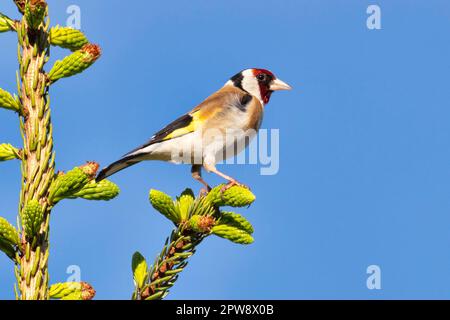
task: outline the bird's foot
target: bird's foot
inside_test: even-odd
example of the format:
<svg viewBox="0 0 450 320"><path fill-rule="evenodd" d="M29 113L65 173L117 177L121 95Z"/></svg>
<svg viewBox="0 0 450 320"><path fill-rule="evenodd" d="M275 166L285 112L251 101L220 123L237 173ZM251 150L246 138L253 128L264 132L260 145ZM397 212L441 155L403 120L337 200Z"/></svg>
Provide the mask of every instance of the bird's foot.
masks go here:
<svg viewBox="0 0 450 320"><path fill-rule="evenodd" d="M210 186L206 186L206 187L200 189L200 197L206 196L212 189Z"/></svg>
<svg viewBox="0 0 450 320"><path fill-rule="evenodd" d="M221 188L221 192L222 194L229 189L235 186L238 186L243 187L249 189L249 187L243 184L242 184L235 180L233 180Z"/></svg>

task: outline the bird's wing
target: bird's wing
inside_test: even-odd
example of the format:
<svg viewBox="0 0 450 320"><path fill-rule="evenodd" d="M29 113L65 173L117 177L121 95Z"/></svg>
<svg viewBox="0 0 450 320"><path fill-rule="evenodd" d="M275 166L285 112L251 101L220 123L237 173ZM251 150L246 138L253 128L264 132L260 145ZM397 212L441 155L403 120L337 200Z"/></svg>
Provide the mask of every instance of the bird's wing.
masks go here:
<svg viewBox="0 0 450 320"><path fill-rule="evenodd" d="M241 90L233 87L224 87L209 97L203 102L186 114L177 119L153 135L148 142L131 151L123 156L125 157L139 153L139 150L142 150L151 145L183 136L193 132L202 127L207 120L215 117L215 115L223 111L224 106L232 100L240 101L244 100L246 104L249 101L245 99L248 95ZM240 108L242 106L237 104L236 107ZM238 94L239 98L235 99Z"/></svg>
<svg viewBox="0 0 450 320"><path fill-rule="evenodd" d="M195 118L195 113L189 113L182 116L171 123L153 135L148 142L136 148L123 156L125 157L129 156L153 144L179 137L192 132L195 131L197 124Z"/></svg>

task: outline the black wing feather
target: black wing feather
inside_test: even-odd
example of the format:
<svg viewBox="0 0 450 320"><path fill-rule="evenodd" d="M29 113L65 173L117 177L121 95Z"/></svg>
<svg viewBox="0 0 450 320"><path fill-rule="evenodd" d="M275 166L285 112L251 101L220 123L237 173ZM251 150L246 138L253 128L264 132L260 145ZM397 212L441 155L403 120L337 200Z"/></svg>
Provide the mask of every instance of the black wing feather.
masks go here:
<svg viewBox="0 0 450 320"><path fill-rule="evenodd" d="M151 145L157 143L164 141L165 137L166 137L170 134L176 130L186 127L190 125L193 119L193 117L189 114L185 114L168 125L161 130L154 134L150 140L146 143L142 145L127 153L127 154L123 156L126 157L135 152Z"/></svg>

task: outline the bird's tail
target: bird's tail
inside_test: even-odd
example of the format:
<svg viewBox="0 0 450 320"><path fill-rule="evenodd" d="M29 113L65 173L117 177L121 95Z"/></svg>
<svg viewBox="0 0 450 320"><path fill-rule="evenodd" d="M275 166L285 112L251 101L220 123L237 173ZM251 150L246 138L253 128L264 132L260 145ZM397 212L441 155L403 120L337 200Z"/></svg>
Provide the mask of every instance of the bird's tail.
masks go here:
<svg viewBox="0 0 450 320"><path fill-rule="evenodd" d="M126 156L123 158L111 164L107 167L105 168L100 171L96 178L96 182L99 182L120 171L124 169L134 165L142 161L143 159L138 155L129 155L131 156Z"/></svg>

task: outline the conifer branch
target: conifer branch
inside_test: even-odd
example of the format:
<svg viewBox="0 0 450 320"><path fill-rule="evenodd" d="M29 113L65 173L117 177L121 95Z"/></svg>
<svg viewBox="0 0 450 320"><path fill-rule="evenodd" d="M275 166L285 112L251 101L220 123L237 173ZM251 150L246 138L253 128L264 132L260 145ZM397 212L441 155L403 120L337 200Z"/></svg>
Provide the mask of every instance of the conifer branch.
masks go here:
<svg viewBox="0 0 450 320"><path fill-rule="evenodd" d="M153 265L148 270L146 260L139 252L135 253L132 260L132 267L135 289L132 296L133 300L158 300L166 297L170 289L175 283L179 275L187 265L190 257L195 254L197 246L206 238L211 235L215 235L239 244L249 244L253 242L253 227L243 216L232 212L221 211L220 207L224 206L241 207L248 206L255 200L255 196L246 188L235 186L222 193L223 184L210 191L208 195L195 198L192 191L188 189L174 200L162 192L154 190L150 190L150 201L154 208L165 217L174 223L176 227L168 238L161 252L157 257Z"/></svg>
<svg viewBox="0 0 450 320"><path fill-rule="evenodd" d="M100 57L100 47L88 43L87 39L80 31L59 27L49 28L48 6L45 0L13 0L22 16L20 20L13 20L0 13L0 32L16 31L18 38L18 53L19 71L17 75L18 97L0 88L0 108L18 112L23 143L21 150L9 144L0 144L0 162L15 159L21 160L22 181L17 229L0 216L0 249L14 262L17 285L15 289L16 298L25 300L68 299L92 299L95 293L91 286L83 282L59 284L49 287L48 261L49 257L49 231L51 211L57 203L65 199L83 198L90 200L110 200L118 195L119 189L116 185L108 181L97 183L93 180L99 165L91 161L66 173L55 174L55 153L53 149L53 129L51 114L49 93L50 85L57 80L80 73L95 62ZM49 59L51 45L55 45L75 51L67 57L58 62L48 75L43 68Z"/></svg>

